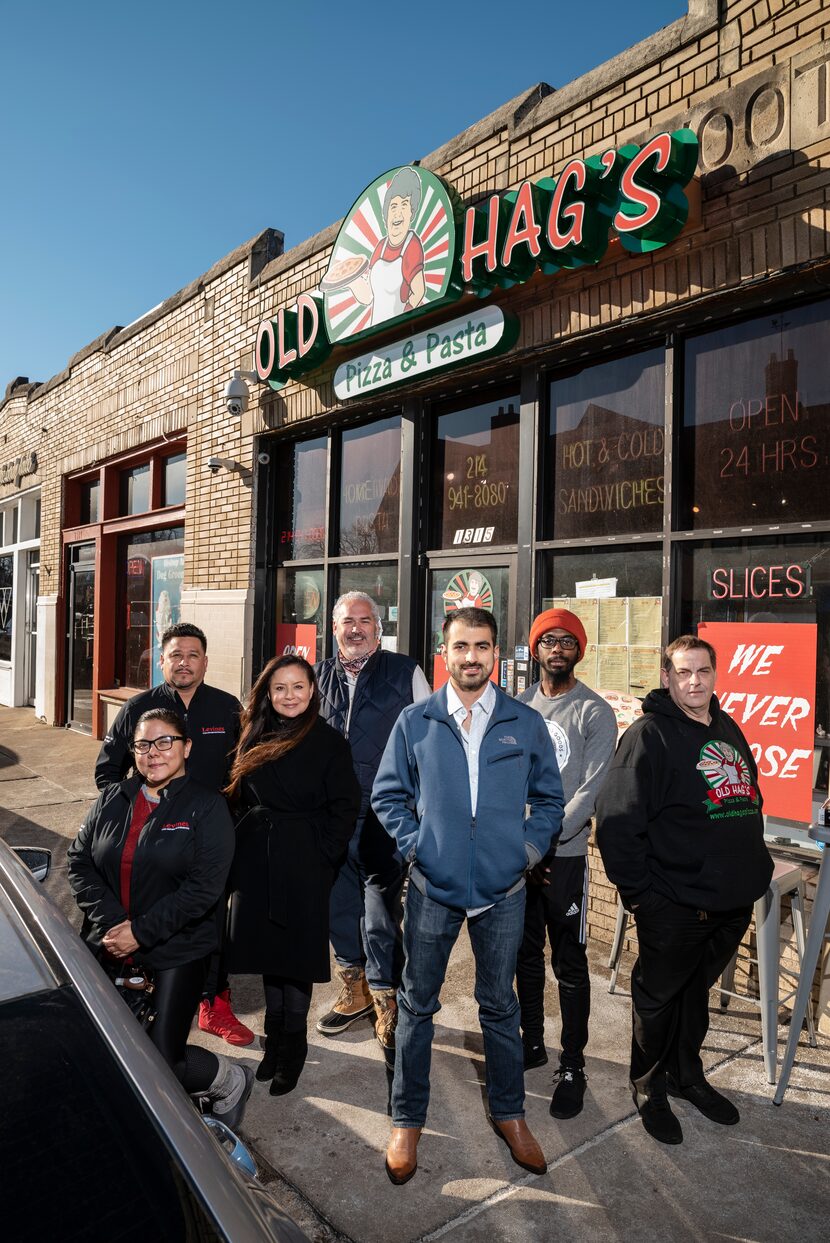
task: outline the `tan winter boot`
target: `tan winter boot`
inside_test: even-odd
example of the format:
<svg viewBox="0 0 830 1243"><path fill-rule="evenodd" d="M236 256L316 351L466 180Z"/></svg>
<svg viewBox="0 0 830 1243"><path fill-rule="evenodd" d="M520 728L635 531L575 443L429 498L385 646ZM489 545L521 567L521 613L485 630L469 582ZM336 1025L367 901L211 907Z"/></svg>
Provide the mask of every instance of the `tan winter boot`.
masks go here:
<svg viewBox="0 0 830 1243"><path fill-rule="evenodd" d="M327 1036L336 1036L347 1029L353 1022L371 1014L373 1009L372 996L369 990L363 968L359 966L337 967L335 973L341 984L341 989L332 1009L323 1016L316 1024L317 1031Z"/></svg>
<svg viewBox="0 0 830 1243"><path fill-rule="evenodd" d="M371 995L373 1002L376 1016L375 1029L375 1036L382 1049L386 1063L390 1069L394 1069L395 1043L395 1034L398 1018L398 1009L395 989L371 990Z"/></svg>

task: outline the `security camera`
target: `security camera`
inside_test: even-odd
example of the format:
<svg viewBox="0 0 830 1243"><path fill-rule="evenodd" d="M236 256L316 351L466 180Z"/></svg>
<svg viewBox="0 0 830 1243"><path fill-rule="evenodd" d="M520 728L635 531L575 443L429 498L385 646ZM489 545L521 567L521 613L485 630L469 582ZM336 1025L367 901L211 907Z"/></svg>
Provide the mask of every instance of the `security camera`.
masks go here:
<svg viewBox="0 0 830 1243"><path fill-rule="evenodd" d="M267 466L270 462L270 455L266 452L260 452L257 456L257 460L259 464L263 466Z"/></svg>
<svg viewBox="0 0 830 1243"><path fill-rule="evenodd" d="M212 474L217 474L223 465L222 459L218 457L212 456L207 460L207 465Z"/></svg>
<svg viewBox="0 0 830 1243"><path fill-rule="evenodd" d="M235 370L232 375L224 390L224 397L227 409L230 415L237 417L241 416L247 409L249 397L248 387L239 370Z"/></svg>

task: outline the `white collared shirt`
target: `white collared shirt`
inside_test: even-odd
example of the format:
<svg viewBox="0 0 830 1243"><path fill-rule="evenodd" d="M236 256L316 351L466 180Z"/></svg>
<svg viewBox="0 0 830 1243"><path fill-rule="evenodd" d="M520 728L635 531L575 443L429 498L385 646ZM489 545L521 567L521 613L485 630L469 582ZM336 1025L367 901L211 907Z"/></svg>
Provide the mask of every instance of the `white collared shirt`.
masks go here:
<svg viewBox="0 0 830 1243"><path fill-rule="evenodd" d="M478 790L480 747L496 702L495 688L492 682L488 681L486 688L472 706L472 718L469 731L463 728L463 723L468 714L468 709L461 701L451 682L447 683L447 703L448 711L455 721L460 736L464 744L467 758L471 807L473 816L476 814ZM472 917L490 909L491 905L466 910L467 917Z"/></svg>

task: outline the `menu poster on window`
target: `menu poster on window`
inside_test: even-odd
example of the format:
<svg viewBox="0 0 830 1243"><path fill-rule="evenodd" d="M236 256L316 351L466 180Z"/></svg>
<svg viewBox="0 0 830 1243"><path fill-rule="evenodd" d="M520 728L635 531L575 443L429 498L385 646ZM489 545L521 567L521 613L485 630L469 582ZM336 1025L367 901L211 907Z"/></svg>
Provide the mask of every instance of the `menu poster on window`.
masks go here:
<svg viewBox="0 0 830 1243"><path fill-rule="evenodd" d="M712 644L717 654L717 695L722 708L734 718L748 741L757 764L764 811L768 816L808 822L812 821L812 807L817 625L805 623L698 623L698 636Z"/></svg>
<svg viewBox="0 0 830 1243"><path fill-rule="evenodd" d="M598 613L598 599L578 599L570 598L565 607L581 620L586 633L588 643L597 643L599 638Z"/></svg>
<svg viewBox="0 0 830 1243"><path fill-rule="evenodd" d="M596 643L588 643L583 658L575 667L574 672L577 678L590 688L597 689L597 656L598 648Z"/></svg>
<svg viewBox="0 0 830 1243"><path fill-rule="evenodd" d="M642 699L652 690L660 687L661 650L660 646L644 647L630 646L629 651L629 689L630 693Z"/></svg>
<svg viewBox="0 0 830 1243"><path fill-rule="evenodd" d="M630 597L628 602L629 610L629 641L632 645L645 646L660 646L661 636L661 598L657 596L646 596L644 597Z"/></svg>
<svg viewBox="0 0 830 1243"><path fill-rule="evenodd" d="M600 598L599 603L599 643L604 644L623 644L627 643L628 621L628 598Z"/></svg>
<svg viewBox="0 0 830 1243"><path fill-rule="evenodd" d="M311 664L316 662L316 625L312 623L278 623L276 631L276 652L277 656L288 655L299 655Z"/></svg>
<svg viewBox="0 0 830 1243"><path fill-rule="evenodd" d="M618 645L599 645L597 655L597 688L602 690L628 693L629 682L628 661L628 648L623 644Z"/></svg>
<svg viewBox="0 0 830 1243"><path fill-rule="evenodd" d="M165 631L180 620L181 589L184 572L184 554L151 557L151 588L152 610L151 641L151 686L162 685L163 678L160 666L161 638Z"/></svg>

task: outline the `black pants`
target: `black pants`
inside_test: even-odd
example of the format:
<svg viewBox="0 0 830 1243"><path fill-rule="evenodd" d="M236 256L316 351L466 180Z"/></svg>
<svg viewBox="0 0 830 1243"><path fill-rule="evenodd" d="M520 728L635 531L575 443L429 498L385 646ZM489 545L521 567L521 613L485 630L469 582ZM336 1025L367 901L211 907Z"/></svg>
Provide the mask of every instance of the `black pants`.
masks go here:
<svg viewBox="0 0 830 1243"><path fill-rule="evenodd" d="M630 1077L633 1089L642 1096L652 1081L666 1072L683 1088L704 1080L700 1051L709 1027L709 993L733 955L749 923L753 908L703 913L654 894L634 912L639 942L639 956L633 968L631 983L633 1022Z"/></svg>
<svg viewBox="0 0 830 1243"><path fill-rule="evenodd" d="M194 1093L206 1091L216 1078L220 1066L216 1055L198 1046L187 1046L187 1038L202 992L208 959L200 959L183 965L154 972L156 1016L150 1028L150 1037L187 1092Z"/></svg>
<svg viewBox="0 0 830 1243"><path fill-rule="evenodd" d="M282 1027L287 1033L305 1031L313 987L312 983L275 975L263 975L266 1010L266 1026Z"/></svg>
<svg viewBox="0 0 830 1243"><path fill-rule="evenodd" d="M590 982L586 951L587 904L588 896L588 862L585 856L554 858L550 864L549 884L540 886L530 881L527 887L524 936L517 959L517 990L521 1011L521 1025L524 1038L534 1044L544 1043L545 940L548 935L551 948L551 963L558 985L561 1021L561 1066L580 1070L585 1066L584 1051L587 1044L590 1009Z"/></svg>

